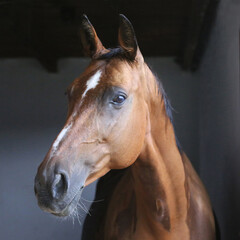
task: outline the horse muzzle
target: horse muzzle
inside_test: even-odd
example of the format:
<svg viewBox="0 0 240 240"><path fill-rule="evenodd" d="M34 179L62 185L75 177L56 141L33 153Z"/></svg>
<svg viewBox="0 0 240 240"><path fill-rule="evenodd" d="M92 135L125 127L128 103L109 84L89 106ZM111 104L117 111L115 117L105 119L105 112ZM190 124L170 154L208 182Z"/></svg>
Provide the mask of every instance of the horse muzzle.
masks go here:
<svg viewBox="0 0 240 240"><path fill-rule="evenodd" d="M39 207L43 210L51 213L58 216L67 216L72 214L76 208L82 192L84 186L85 178L79 174L76 176L71 176L65 171L60 170L50 173L45 170L43 171L39 170L35 178L34 190L37 198Z"/></svg>

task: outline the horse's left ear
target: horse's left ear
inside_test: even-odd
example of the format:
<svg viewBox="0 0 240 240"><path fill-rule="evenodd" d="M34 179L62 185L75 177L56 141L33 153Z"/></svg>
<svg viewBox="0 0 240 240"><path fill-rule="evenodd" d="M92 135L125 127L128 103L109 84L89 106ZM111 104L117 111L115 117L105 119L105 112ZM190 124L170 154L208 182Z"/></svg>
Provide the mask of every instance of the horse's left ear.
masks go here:
<svg viewBox="0 0 240 240"><path fill-rule="evenodd" d="M119 15L120 22L118 36L118 41L120 46L124 51L125 56L131 60L135 60L139 54L140 54L142 59L142 56L140 52L135 34L133 27L130 21L122 14Z"/></svg>
<svg viewBox="0 0 240 240"><path fill-rule="evenodd" d="M80 29L80 36L83 49L85 55L90 57L93 58L101 54L105 49L97 35L95 30L91 23L85 14L84 16L83 14Z"/></svg>

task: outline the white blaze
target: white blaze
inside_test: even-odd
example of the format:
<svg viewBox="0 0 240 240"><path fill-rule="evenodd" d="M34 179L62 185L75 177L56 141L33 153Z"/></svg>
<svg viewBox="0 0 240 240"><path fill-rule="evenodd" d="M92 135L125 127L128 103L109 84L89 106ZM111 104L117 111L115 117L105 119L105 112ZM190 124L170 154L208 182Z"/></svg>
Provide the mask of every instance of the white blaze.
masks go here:
<svg viewBox="0 0 240 240"><path fill-rule="evenodd" d="M68 124L66 127L65 126L59 134L56 140L54 141L53 146L53 153L51 154L54 154L57 149L59 144L69 130L71 128L72 124L73 123Z"/></svg>
<svg viewBox="0 0 240 240"><path fill-rule="evenodd" d="M86 85L87 87L82 96L82 100L84 98L87 93L90 89L94 89L97 85L100 79L102 73L99 69L87 82ZM53 156L57 150L60 143L64 137L70 129L71 128L73 123L69 123L66 127L65 126L59 134L56 140L54 141L52 149L52 153L51 155ZM75 112L73 116L77 115L76 114L76 112ZM72 90L73 92L73 89Z"/></svg>
<svg viewBox="0 0 240 240"><path fill-rule="evenodd" d="M90 89L94 89L97 85L100 79L102 73L99 69L87 82L86 85L87 87L82 96L82 100L84 98L86 94Z"/></svg>

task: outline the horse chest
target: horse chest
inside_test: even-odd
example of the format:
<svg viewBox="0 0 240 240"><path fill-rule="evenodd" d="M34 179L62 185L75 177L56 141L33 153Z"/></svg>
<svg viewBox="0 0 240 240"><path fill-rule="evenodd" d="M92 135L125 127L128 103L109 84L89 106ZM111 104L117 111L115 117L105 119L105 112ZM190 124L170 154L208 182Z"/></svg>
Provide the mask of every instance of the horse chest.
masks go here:
<svg viewBox="0 0 240 240"><path fill-rule="evenodd" d="M115 190L113 194L107 211L106 218L104 225L104 231L103 235L98 240L144 240L150 240L159 239L159 234L157 238L154 237L146 223L146 219L142 216L137 215L137 208L136 197L132 180L131 179L131 175L126 174L117 185ZM164 236L164 232L161 232L160 236Z"/></svg>
<svg viewBox="0 0 240 240"><path fill-rule="evenodd" d="M170 229L167 229L162 218L159 221L159 217L157 214L153 216L144 214L144 209L137 209L136 194L135 196L134 184L132 180L132 176L127 173L121 180L117 185L114 191L108 206L107 212L104 224L104 230L102 234L98 240L152 240L160 239L163 240L178 239L179 233L177 235L176 232L170 233ZM188 239L185 235L183 239Z"/></svg>

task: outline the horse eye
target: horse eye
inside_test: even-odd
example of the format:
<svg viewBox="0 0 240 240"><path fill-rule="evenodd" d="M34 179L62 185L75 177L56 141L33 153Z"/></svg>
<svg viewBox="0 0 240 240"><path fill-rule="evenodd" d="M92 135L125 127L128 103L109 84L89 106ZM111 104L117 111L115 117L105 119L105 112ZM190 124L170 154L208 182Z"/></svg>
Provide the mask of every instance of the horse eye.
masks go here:
<svg viewBox="0 0 240 240"><path fill-rule="evenodd" d="M113 98L112 103L116 105L120 105L121 104L126 100L126 96L125 96L121 94L119 95L117 95L117 96Z"/></svg>

